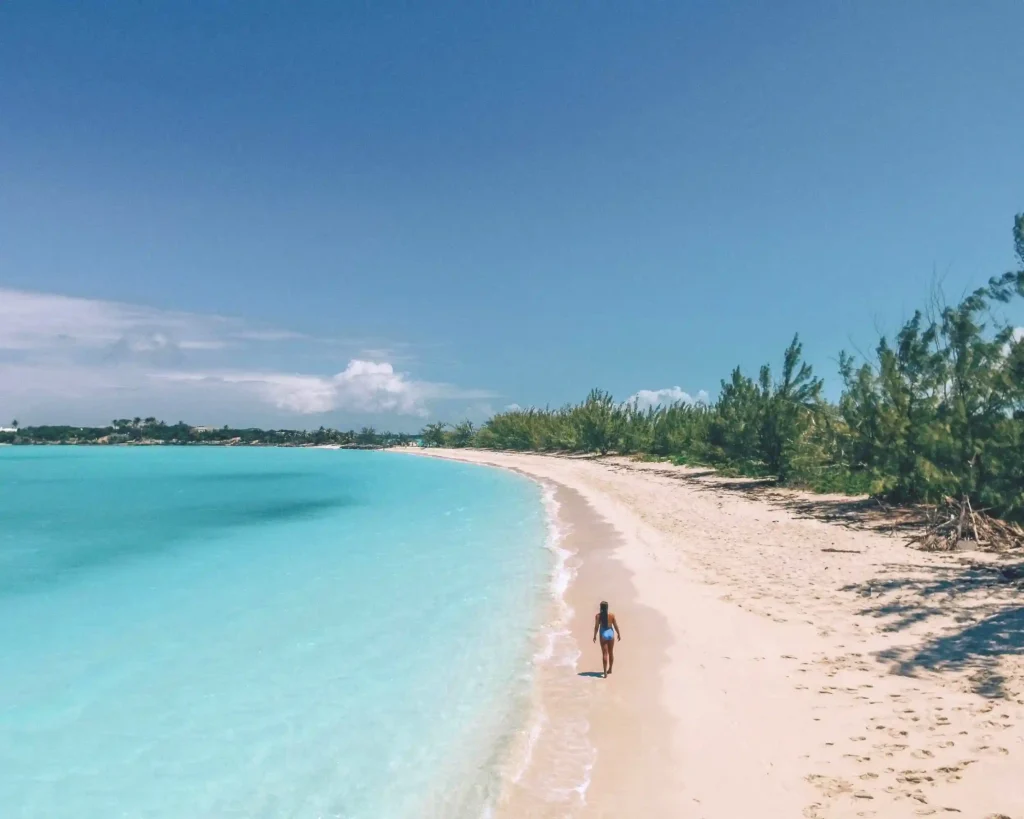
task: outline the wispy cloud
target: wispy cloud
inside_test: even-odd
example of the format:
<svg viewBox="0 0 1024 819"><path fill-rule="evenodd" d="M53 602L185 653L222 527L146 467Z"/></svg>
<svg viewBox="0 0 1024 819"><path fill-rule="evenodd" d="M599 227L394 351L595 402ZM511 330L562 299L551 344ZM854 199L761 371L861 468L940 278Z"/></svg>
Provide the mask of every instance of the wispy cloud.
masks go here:
<svg viewBox="0 0 1024 819"><path fill-rule="evenodd" d="M30 351L64 349L71 347L104 348L124 341L141 347L148 343L157 346L200 345L214 343L225 344L233 329L242 330L240 322L218 316L166 311L114 302L5 289L0 289L0 349Z"/></svg>
<svg viewBox="0 0 1024 819"><path fill-rule="evenodd" d="M706 404L710 401L707 391L701 390L694 396L677 386L651 390L640 390L628 399L626 403L635 403L641 410L662 405L666 406L676 404Z"/></svg>
<svg viewBox="0 0 1024 819"><path fill-rule="evenodd" d="M176 372L156 373L153 377L169 381L207 384L241 391L255 396L280 409L299 414L313 414L344 410L366 413L392 413L424 417L428 415L430 401L438 400L490 398L491 392L458 388L452 385L411 379L407 374L396 372L390 363L352 360L344 370L332 376L323 376L267 372L226 371L222 372Z"/></svg>
<svg viewBox="0 0 1024 819"><path fill-rule="evenodd" d="M113 414L126 412L125 395L132 395L132 408L143 412L147 401L178 406L171 398L187 397L186 404L208 415L236 414L258 403L280 414L307 415L336 412L368 414L385 413L419 417L427 416L434 401L490 398L490 392L416 379L384 358L385 349L377 349L378 356L347 355L345 368L333 374L272 369L251 365L271 358L278 363L301 363L303 350L319 347L318 359L323 359L322 339L288 329L258 326L237 318L162 310L123 303L0 289L0 403L23 415L26 407L59 410L62 402L73 401ZM343 354L343 342L327 339Z"/></svg>
<svg viewBox="0 0 1024 819"><path fill-rule="evenodd" d="M285 330L277 330L271 329L261 330L248 329L244 330L239 330L231 333L231 337L235 339L247 341L279 342L282 341L312 339L307 334Z"/></svg>

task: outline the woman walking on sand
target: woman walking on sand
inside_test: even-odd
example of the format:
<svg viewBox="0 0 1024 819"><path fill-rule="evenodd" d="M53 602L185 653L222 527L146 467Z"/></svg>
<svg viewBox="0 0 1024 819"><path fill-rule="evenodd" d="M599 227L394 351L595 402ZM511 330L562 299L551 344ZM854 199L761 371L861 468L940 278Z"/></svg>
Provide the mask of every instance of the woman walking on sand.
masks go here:
<svg viewBox="0 0 1024 819"><path fill-rule="evenodd" d="M616 637L621 641L621 633L614 614L609 613L607 602L602 601L598 612L595 616L594 634L593 641L597 642L599 635L602 652L603 671L605 676L612 673L614 658L614 645Z"/></svg>

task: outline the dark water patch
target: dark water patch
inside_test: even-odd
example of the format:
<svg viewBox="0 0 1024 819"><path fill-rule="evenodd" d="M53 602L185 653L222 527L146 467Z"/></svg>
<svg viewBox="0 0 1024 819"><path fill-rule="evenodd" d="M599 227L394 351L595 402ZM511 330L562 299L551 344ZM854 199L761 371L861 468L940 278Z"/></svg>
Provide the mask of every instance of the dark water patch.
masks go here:
<svg viewBox="0 0 1024 819"><path fill-rule="evenodd" d="M174 483L215 486L234 484L242 486L264 485L280 483L284 486L299 482L315 480L318 476L313 472L291 471L280 471L276 472L231 472L217 473L197 472L193 474L176 474L172 476L161 475L153 478L147 472L107 480L113 485L126 484L137 486L141 482L151 482L155 485L165 485ZM72 471L61 474L15 472L6 470L0 467L0 487L7 481L16 482L19 486L40 485L81 484L81 477Z"/></svg>
<svg viewBox="0 0 1024 819"><path fill-rule="evenodd" d="M33 548L22 550L17 543L0 543L0 597L39 591L97 570L105 569L126 561L150 558L182 547L187 542L190 548L203 548L209 540L239 527L254 527L315 517L360 504L348 497L325 497L317 499L249 499L230 502L195 502L173 508L148 511L129 507L119 510L116 505L94 508L80 519L81 531L97 533L80 539L68 538L68 520L39 521L41 536L36 538ZM50 522L58 536L49 539L45 533Z"/></svg>
<svg viewBox="0 0 1024 819"><path fill-rule="evenodd" d="M38 462L38 458L32 455L9 452L0 451L0 471L3 467L6 464L14 462L24 462L31 461Z"/></svg>
<svg viewBox="0 0 1024 819"><path fill-rule="evenodd" d="M199 473L193 476L188 476L188 480L195 482L218 485L230 483L235 484L260 484L291 481L305 479L311 479L317 477L316 473L309 471L292 471L256 472L241 472Z"/></svg>

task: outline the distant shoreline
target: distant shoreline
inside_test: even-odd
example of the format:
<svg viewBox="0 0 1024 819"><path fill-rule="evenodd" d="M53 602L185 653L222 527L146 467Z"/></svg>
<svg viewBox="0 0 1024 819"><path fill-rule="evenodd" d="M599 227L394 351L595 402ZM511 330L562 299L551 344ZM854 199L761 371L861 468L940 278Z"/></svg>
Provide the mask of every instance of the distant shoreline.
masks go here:
<svg viewBox="0 0 1024 819"><path fill-rule="evenodd" d="M313 430L265 429L256 427L196 426L180 421L172 425L152 417L144 419L118 419L105 426L49 425L22 426L15 421L8 427L0 427L0 444L29 445L66 445L83 446L106 445L164 446L210 445L215 446L240 446L327 447L343 449L382 449L394 446L419 446L422 442L418 435L377 430L371 427L345 430L321 427Z"/></svg>
<svg viewBox="0 0 1024 819"><path fill-rule="evenodd" d="M397 448L415 448L413 447L348 444L299 444L277 443L246 443L230 441L191 441L187 442L153 441L108 442L90 441L27 441L7 442L0 442L0 446L51 447L148 447L156 446L173 447L239 447L292 448L376 451Z"/></svg>

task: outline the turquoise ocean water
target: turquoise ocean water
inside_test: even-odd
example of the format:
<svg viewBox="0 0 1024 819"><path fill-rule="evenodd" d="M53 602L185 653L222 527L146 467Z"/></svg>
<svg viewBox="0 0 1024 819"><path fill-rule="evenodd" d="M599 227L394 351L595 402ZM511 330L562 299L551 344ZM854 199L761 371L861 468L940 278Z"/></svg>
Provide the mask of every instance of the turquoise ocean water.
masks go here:
<svg viewBox="0 0 1024 819"><path fill-rule="evenodd" d="M148 448L53 448L0 448L0 804L5 819L72 819L250 817L310 819L480 815L496 790L495 769L507 737L521 725L537 628L548 590L551 560L540 488L522 478L496 470L392 454L283 449Z"/></svg>

